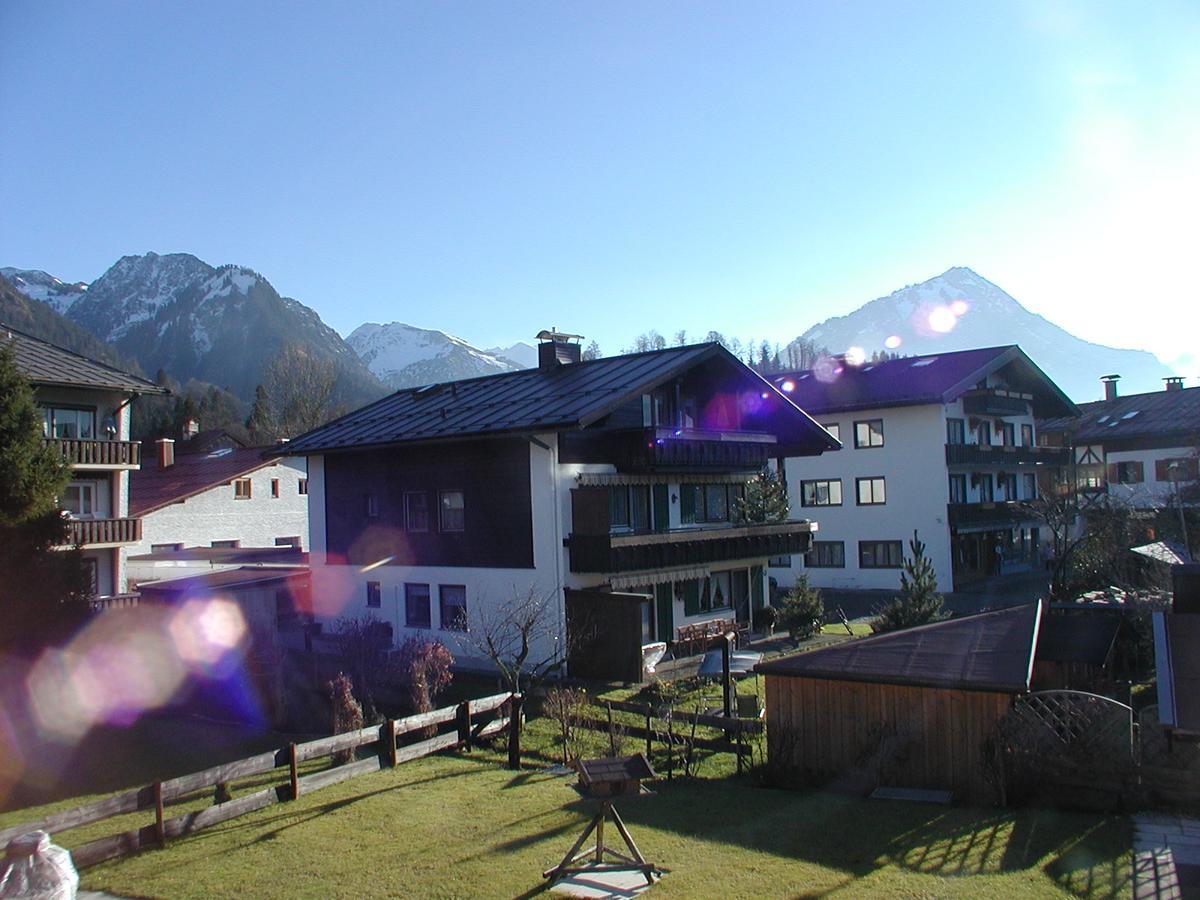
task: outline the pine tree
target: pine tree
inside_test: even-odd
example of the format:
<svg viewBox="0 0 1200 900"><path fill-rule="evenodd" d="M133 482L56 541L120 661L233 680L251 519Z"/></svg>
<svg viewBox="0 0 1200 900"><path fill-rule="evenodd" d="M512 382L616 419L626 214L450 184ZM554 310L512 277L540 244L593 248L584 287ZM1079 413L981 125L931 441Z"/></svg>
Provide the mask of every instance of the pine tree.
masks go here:
<svg viewBox="0 0 1200 900"><path fill-rule="evenodd" d="M87 614L90 585L79 550L55 550L68 543L69 527L57 504L70 478L70 469L60 454L43 441L42 416L35 403L32 387L17 367L11 349L0 346L0 573L0 650L19 647L27 651L68 634Z"/></svg>
<svg viewBox="0 0 1200 900"><path fill-rule="evenodd" d="M937 590L936 574L932 563L925 554L925 544L920 540L915 529L910 544L910 557L903 562L901 577L901 594L880 610L871 624L872 630L877 633L902 629L943 620L949 616L943 609L944 598Z"/></svg>
<svg viewBox="0 0 1200 900"><path fill-rule="evenodd" d="M271 399L265 387L261 383L255 387L255 396L251 412L245 424L253 444L263 446L276 443L279 437L278 425L275 420Z"/></svg>
<svg viewBox="0 0 1200 900"><path fill-rule="evenodd" d="M754 478L747 482L744 495L735 501L733 510L735 522L743 523L785 522L789 514L789 504L786 487L777 474L772 469L765 469Z"/></svg>

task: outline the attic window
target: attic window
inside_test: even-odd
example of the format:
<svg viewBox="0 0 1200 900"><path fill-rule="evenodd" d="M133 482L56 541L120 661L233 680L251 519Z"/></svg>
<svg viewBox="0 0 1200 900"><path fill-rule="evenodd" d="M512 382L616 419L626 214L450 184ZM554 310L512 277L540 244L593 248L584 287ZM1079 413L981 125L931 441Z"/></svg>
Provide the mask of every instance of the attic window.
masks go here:
<svg viewBox="0 0 1200 900"><path fill-rule="evenodd" d="M912 368L929 366L937 361L938 357L933 357L914 361L911 365Z"/></svg>
<svg viewBox="0 0 1200 900"><path fill-rule="evenodd" d="M1098 424L1102 424L1106 423L1109 419L1109 415L1105 414L1097 420Z"/></svg>
<svg viewBox="0 0 1200 900"><path fill-rule="evenodd" d="M436 392L440 389L441 385L436 383L422 386L412 389L412 395L414 398L426 396Z"/></svg>
<svg viewBox="0 0 1200 900"><path fill-rule="evenodd" d="M1137 416L1140 412L1140 410L1133 410L1123 414L1121 417L1122 420L1128 420L1133 418Z"/></svg>
<svg viewBox="0 0 1200 900"><path fill-rule="evenodd" d="M213 459L220 458L232 453L232 448L222 448L213 451L208 454L206 458Z"/></svg>

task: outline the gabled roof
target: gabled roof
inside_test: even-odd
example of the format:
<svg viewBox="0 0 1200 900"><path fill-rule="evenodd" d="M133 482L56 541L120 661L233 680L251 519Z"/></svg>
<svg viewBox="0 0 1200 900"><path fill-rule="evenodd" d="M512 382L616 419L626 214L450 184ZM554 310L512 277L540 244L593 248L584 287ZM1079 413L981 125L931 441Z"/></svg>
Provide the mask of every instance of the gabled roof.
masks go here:
<svg viewBox="0 0 1200 900"><path fill-rule="evenodd" d="M171 504L178 502L277 462L275 458L263 459L262 448L220 450L204 455L193 454L177 456L173 465L164 469L159 467L155 454L143 454L142 469L130 471L129 495L130 516L139 517Z"/></svg>
<svg viewBox="0 0 1200 900"><path fill-rule="evenodd" d="M854 366L839 358L832 358L826 368L772 374L771 379L778 387L788 381L793 389L786 392L797 405L814 415L836 412L903 406L949 403L990 375L1002 369L1010 383L1033 396L1033 407L1036 415L1067 415L1076 413L1076 406L1017 345L1008 345L909 357Z"/></svg>
<svg viewBox="0 0 1200 900"><path fill-rule="evenodd" d="M1074 445L1110 442L1120 439L1176 436L1183 442L1193 441L1200 432L1200 387L1175 390L1163 390L1079 404L1079 415L1063 416L1047 419L1038 424L1041 432L1070 432Z"/></svg>
<svg viewBox="0 0 1200 900"><path fill-rule="evenodd" d="M166 389L145 379L39 339L0 323L0 346L6 346L12 349L17 366L34 385L114 390L138 394L168 394Z"/></svg>
<svg viewBox="0 0 1200 900"><path fill-rule="evenodd" d="M751 391L759 392L791 444L804 446L811 454L840 446L829 435L768 382L715 342L505 373L399 391L276 448L276 452L295 455L438 440L587 428L601 420L622 405L703 363L723 365Z"/></svg>
<svg viewBox="0 0 1200 900"><path fill-rule="evenodd" d="M958 618L860 639L760 664L755 670L766 674L819 679L857 681L968 690L1021 693L1029 688L1041 614L1041 601L1031 604Z"/></svg>
<svg viewBox="0 0 1200 900"><path fill-rule="evenodd" d="M269 584L307 578L311 572L306 566L276 567L267 568L252 566L234 568L139 583L138 590L142 593L162 593L181 594L202 593L251 586L261 587Z"/></svg>

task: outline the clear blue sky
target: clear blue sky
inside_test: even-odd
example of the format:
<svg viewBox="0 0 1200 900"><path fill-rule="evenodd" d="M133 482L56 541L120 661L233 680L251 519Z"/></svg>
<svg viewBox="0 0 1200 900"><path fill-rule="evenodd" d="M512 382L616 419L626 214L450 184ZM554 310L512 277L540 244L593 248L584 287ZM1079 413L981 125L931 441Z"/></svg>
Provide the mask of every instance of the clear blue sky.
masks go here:
<svg viewBox="0 0 1200 900"><path fill-rule="evenodd" d="M1200 253L1200 3L741 3L193 3L4 1L0 6L0 264L43 269L67 280L92 280L123 254L178 251L253 267L344 334L363 321L401 321L448 330L479 344L509 343L552 325L593 336L610 353L648 328L787 340L817 321L955 265L969 265L1034 309L1088 339L1155 350L1168 361L1193 352L1200 307L1194 261Z"/></svg>

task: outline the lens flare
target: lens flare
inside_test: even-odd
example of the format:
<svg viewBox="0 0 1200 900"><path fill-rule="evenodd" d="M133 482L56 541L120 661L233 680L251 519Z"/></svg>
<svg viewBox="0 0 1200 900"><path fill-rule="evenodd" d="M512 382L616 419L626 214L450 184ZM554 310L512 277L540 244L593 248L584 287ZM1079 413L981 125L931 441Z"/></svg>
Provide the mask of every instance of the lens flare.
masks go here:
<svg viewBox="0 0 1200 900"><path fill-rule="evenodd" d="M885 348L893 350L901 346L902 342L902 338L898 335L893 334L885 339L884 344Z"/></svg>
<svg viewBox="0 0 1200 900"><path fill-rule="evenodd" d="M813 370L813 374L816 379L824 383L832 383L838 379L842 373L843 368L836 359L828 356L821 356L814 365Z"/></svg>
<svg viewBox="0 0 1200 900"><path fill-rule="evenodd" d="M951 308L946 306L937 306L929 313L928 320L929 328L934 332L940 334L946 334L953 330L957 323L957 318Z"/></svg>
<svg viewBox="0 0 1200 900"><path fill-rule="evenodd" d="M962 317L970 310L970 304L964 299L957 299L950 304L950 309L956 317Z"/></svg>
<svg viewBox="0 0 1200 900"><path fill-rule="evenodd" d="M781 391L785 393L792 393L795 389L795 383L790 379L785 379L780 384Z"/></svg>
<svg viewBox="0 0 1200 900"><path fill-rule="evenodd" d="M174 615L168 627L168 631L180 659L192 669L209 672L222 668L237 647L247 636L247 626L239 606L231 600L215 597L210 599L195 599L187 601Z"/></svg>
<svg viewBox="0 0 1200 900"><path fill-rule="evenodd" d="M864 349L858 346L853 346L848 348L844 355L845 361L848 365L855 367L861 367L866 361L867 355Z"/></svg>

